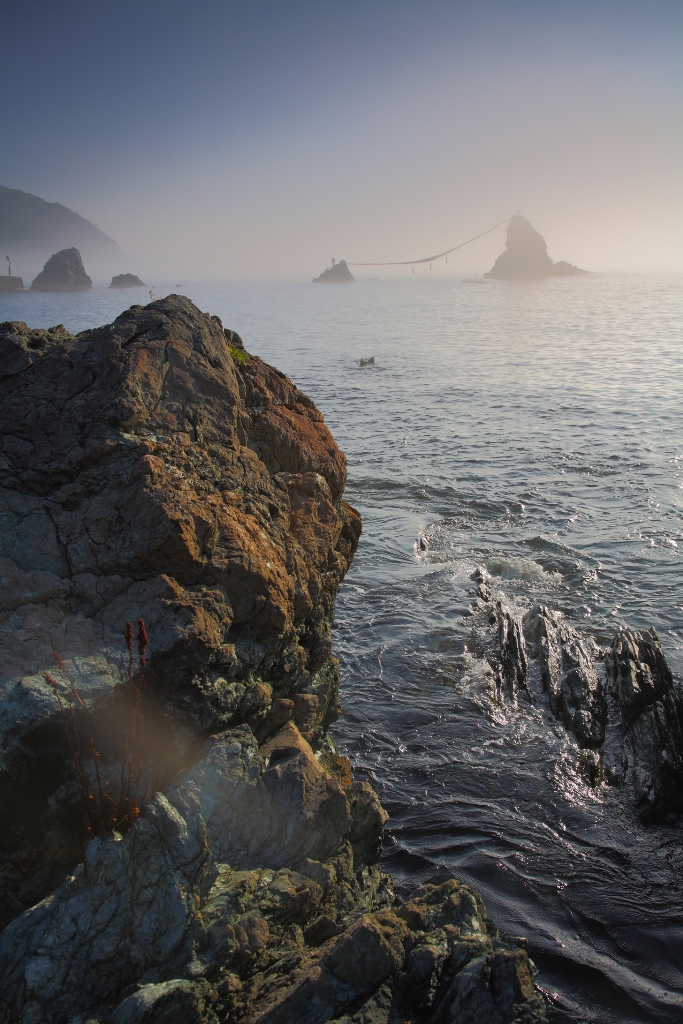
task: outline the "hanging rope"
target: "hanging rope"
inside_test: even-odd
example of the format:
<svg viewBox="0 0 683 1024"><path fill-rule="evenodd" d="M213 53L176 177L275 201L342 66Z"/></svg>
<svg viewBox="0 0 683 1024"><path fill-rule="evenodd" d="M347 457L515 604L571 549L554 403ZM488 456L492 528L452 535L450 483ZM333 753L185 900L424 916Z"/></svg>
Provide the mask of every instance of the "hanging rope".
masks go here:
<svg viewBox="0 0 683 1024"><path fill-rule="evenodd" d="M412 265L432 262L457 250L475 241L508 222L511 218L507 218L478 235L437 255L429 256L422 259L392 262L365 262L347 261L347 265L354 266L385 266Z"/></svg>

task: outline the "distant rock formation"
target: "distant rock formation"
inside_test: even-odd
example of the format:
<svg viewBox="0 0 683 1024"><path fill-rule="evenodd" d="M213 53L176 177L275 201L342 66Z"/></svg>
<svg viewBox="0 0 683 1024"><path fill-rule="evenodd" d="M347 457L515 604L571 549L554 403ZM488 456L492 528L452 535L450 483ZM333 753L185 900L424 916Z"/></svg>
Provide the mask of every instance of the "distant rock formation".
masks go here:
<svg viewBox="0 0 683 1024"><path fill-rule="evenodd" d="M92 281L86 273L80 253L75 247L59 251L49 258L40 274L33 281L31 290L40 291L57 292L86 290L92 288Z"/></svg>
<svg viewBox="0 0 683 1024"><path fill-rule="evenodd" d="M145 283L140 278L133 274L127 273L118 275L112 277L110 288L146 287Z"/></svg>
<svg viewBox="0 0 683 1024"><path fill-rule="evenodd" d="M14 276L0 276L0 293L7 293L25 290L22 278Z"/></svg>
<svg viewBox="0 0 683 1024"><path fill-rule="evenodd" d="M58 203L50 203L34 195L19 190L0 186L0 247L3 252L11 252L18 262L31 269L31 274L35 273L35 269L44 263L49 254L68 247L76 246L88 262L102 262L104 266L115 261L120 267L123 255L117 244L96 226L72 210ZM114 265L108 272L113 273Z"/></svg>
<svg viewBox="0 0 683 1024"><path fill-rule="evenodd" d="M328 268L318 277L313 279L313 283L349 283L355 280L351 273L345 260L340 260L337 264L333 259L332 266Z"/></svg>
<svg viewBox="0 0 683 1024"><path fill-rule="evenodd" d="M483 277L514 280L529 280L559 276L568 276L587 273L565 261L554 263L547 254L547 246L545 240L523 216L516 214L509 221L507 230L506 249L497 259L491 271Z"/></svg>

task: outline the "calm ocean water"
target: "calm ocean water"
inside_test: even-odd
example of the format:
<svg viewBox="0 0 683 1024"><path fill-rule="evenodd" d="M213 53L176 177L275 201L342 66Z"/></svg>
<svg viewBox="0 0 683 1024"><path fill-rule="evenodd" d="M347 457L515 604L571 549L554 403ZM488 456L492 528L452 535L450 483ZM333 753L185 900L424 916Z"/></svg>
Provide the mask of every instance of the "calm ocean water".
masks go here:
<svg viewBox="0 0 683 1024"><path fill-rule="evenodd" d="M367 281L339 288L297 283L190 287L184 293L242 335L247 348L289 374L316 401L349 461L348 499L363 514L364 530L358 554L337 601L336 651L342 662L344 714L334 733L361 776L373 782L390 814L385 861L401 892L439 874L451 873L478 887L501 930L526 935L556 1021L671 1022L683 1020L683 828L642 828L616 791L589 791L577 772L577 746L541 708L506 709L495 703L463 613L474 596L470 572L484 564L500 590L521 608L541 601L562 610L572 624L606 644L619 626L656 627L675 676L683 677L683 281L680 277L594 276L519 285L465 285L456 280ZM129 304L147 301L147 292L94 290L80 295L0 295L0 320L21 319L38 328L62 322L73 332L109 321ZM371 355L377 365L361 369L357 360Z"/></svg>

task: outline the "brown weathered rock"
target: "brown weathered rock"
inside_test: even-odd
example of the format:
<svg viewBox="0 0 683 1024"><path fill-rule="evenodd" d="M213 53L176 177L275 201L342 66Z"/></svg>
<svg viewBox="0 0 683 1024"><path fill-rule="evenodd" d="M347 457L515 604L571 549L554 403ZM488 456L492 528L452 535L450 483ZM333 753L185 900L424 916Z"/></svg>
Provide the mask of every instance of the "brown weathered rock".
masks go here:
<svg viewBox="0 0 683 1024"><path fill-rule="evenodd" d="M31 331L23 324L3 325L0 336L4 380L0 382L0 562L6 586L0 625L0 788L4 814L1 872L8 918L44 895L78 859L78 788L56 702L43 674L47 669L62 683L52 651L58 651L90 709L105 774L116 779L128 727L124 624L143 617L150 639L146 696L147 742L143 787L161 785L194 751L195 740L239 722L249 723L260 741L278 729L287 700L310 741L316 744L337 714L337 662L331 658L331 624L336 590L352 558L360 535L360 516L341 499L347 465L315 405L281 373L245 352L237 335L178 295L145 306L133 306L112 324L72 337L61 329Z"/></svg>

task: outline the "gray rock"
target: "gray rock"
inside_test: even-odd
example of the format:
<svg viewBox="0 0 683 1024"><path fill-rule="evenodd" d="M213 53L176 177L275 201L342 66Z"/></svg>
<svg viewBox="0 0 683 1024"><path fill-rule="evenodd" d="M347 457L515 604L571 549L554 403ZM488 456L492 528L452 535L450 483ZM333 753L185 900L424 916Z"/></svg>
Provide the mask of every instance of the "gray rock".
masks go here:
<svg viewBox="0 0 683 1024"><path fill-rule="evenodd" d="M338 713L338 669L330 651L335 592L351 561L360 535L360 517L341 500L347 463L313 403L282 374L245 352L239 337L179 295L144 306L133 306L109 325L73 337L61 327L39 332L17 322L0 326L0 632L0 778L5 826L0 837L0 924L43 899L82 857L78 780L57 704L43 673L50 672L66 687L52 651L58 652L90 712L105 777L113 784L119 775L130 723L124 623L144 618L150 640L145 708L148 725L142 790L192 758L196 739L246 721L263 741L292 716L317 749Z"/></svg>
<svg viewBox="0 0 683 1024"><path fill-rule="evenodd" d="M250 729L244 725L209 739L200 761L180 780L181 787L195 794L208 829L215 857L237 868L269 867L274 868L298 864L308 858L313 861L325 861L333 854L342 838L349 833L353 823L347 798L338 782L321 768L308 743L304 740L293 722L287 722L272 741L259 748ZM375 845L386 818L377 801L372 810L363 806L363 821L359 822L358 841L369 832ZM168 795L173 802L175 790Z"/></svg>
<svg viewBox="0 0 683 1024"><path fill-rule="evenodd" d="M140 278L133 274L127 273L113 276L109 288L115 288L146 287L145 283Z"/></svg>
<svg viewBox="0 0 683 1024"><path fill-rule="evenodd" d="M669 814L679 814L683 809L683 691L675 685L655 630L645 631L625 631L617 634L605 656L608 684L621 712L620 749L613 761L621 764L634 789L638 806L645 819L659 819Z"/></svg>
<svg viewBox="0 0 683 1024"><path fill-rule="evenodd" d="M26 323L18 321L0 323L0 381L18 374L46 353L51 347L73 340L73 336L61 324L46 330L29 328Z"/></svg>
<svg viewBox="0 0 683 1024"><path fill-rule="evenodd" d="M67 248L60 251L51 256L45 264L42 270L33 281L30 289L36 291L63 292L85 290L92 288L92 281L85 271L80 253L77 248Z"/></svg>
<svg viewBox="0 0 683 1024"><path fill-rule="evenodd" d="M523 216L516 214L509 220L506 238L506 249L497 259L492 270L484 275L485 278L496 278L518 280L529 280L548 277L582 275L586 272L564 261L553 263L547 253L547 246L543 238Z"/></svg>
<svg viewBox="0 0 683 1024"><path fill-rule="evenodd" d="M202 980L195 982L182 979L177 979L157 984L150 984L142 986L120 1003L107 1024L218 1024L218 1018L211 1007L216 1001L216 993L208 983Z"/></svg>
<svg viewBox="0 0 683 1024"><path fill-rule="evenodd" d="M590 786L606 783L628 787L636 809L645 822L677 817L683 810L683 690L674 681L655 631L624 631L617 634L608 650L601 649L590 637L583 637L556 612L538 604L520 618L498 601L494 604L482 572L475 571L470 578L479 583L480 614L487 615L492 643L491 660L497 670L499 692L514 701L522 690L530 697L537 679L546 695L551 712L575 737L581 752L577 766Z"/></svg>
<svg viewBox="0 0 683 1024"><path fill-rule="evenodd" d="M595 658L600 652L586 641L574 630L541 604L524 615L523 630L535 646L535 654L540 668L543 687L547 694L552 711L576 737L581 748L597 748L604 742L607 717L607 707L604 686L595 665Z"/></svg>
<svg viewBox="0 0 683 1024"><path fill-rule="evenodd" d="M144 816L123 838L115 833L92 841L86 848L85 861L52 895L16 919L0 934L0 973L4 1002L12 1008L10 1020L23 1024L59 1024L79 1012L90 1012L112 1000L130 982L166 980L181 972L192 953L198 907L216 875L203 823L191 797L184 799L187 820L160 794L146 807Z"/></svg>

